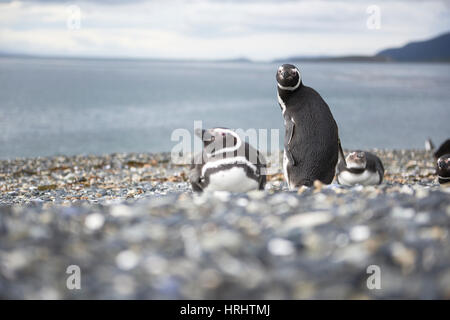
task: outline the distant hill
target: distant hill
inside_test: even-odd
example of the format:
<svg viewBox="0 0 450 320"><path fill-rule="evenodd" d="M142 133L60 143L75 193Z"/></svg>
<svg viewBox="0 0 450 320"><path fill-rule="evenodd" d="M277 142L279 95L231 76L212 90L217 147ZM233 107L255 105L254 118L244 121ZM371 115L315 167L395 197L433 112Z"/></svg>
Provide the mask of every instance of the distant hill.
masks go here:
<svg viewBox="0 0 450 320"><path fill-rule="evenodd" d="M244 57L225 59L175 59L155 58L135 57L111 56L113 57L103 56L75 56L53 55L34 55L30 54L18 53L4 52L0 51L0 58L20 58L43 59L61 59L63 60L67 59L72 60L104 60L115 61L113 60L122 61L141 61L164 62L187 62L204 63L202 62L211 63L252 63L252 60Z"/></svg>
<svg viewBox="0 0 450 320"><path fill-rule="evenodd" d="M385 62L389 61L408 62L450 62L450 32L429 40L417 42L411 42L400 48L393 48L385 49L372 56L353 55L343 56L310 57L300 56L290 57L283 59L277 59L273 61L277 63L290 62L303 62L307 61L322 62Z"/></svg>
<svg viewBox="0 0 450 320"><path fill-rule="evenodd" d="M389 60L405 62L410 61L445 61L450 62L450 32L429 40L417 42L411 42L400 48L394 48L382 50L376 54L376 57L383 57Z"/></svg>

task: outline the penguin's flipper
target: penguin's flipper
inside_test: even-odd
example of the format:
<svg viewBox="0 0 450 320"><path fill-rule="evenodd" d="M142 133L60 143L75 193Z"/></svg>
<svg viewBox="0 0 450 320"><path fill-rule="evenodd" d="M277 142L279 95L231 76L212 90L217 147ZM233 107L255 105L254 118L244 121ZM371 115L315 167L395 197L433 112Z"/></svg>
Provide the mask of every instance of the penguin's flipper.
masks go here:
<svg viewBox="0 0 450 320"><path fill-rule="evenodd" d="M345 166L346 168L347 166L345 156L343 151L341 143L340 138L338 138L338 145L339 151L339 155L341 159L341 160Z"/></svg>
<svg viewBox="0 0 450 320"><path fill-rule="evenodd" d="M290 150L290 143L292 139L293 138L295 125L293 121L289 120L287 120L286 123L286 137L287 141L285 141L285 147L286 155L288 159L292 166L295 166L296 164L295 160Z"/></svg>
<svg viewBox="0 0 450 320"><path fill-rule="evenodd" d="M378 172L380 177L379 183L380 185L383 181L384 177L384 172L385 172L383 164L381 160L382 159L377 158L376 166L377 172Z"/></svg>

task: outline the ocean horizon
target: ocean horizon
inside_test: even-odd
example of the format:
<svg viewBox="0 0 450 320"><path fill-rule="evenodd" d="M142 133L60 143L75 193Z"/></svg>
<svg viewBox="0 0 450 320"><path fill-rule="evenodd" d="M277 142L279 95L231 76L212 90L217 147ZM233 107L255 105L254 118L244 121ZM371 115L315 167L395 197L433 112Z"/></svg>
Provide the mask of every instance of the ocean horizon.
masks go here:
<svg viewBox="0 0 450 320"><path fill-rule="evenodd" d="M202 120L204 128L218 126L245 130L256 129L279 130L279 146L283 146L284 126L277 100L275 74L278 64L269 62L225 61L162 61L122 59L65 59L0 57L0 159L62 155L119 153L124 152L158 152L169 151L178 143L171 140L172 131L182 128L194 132L194 121ZM448 102L450 98L450 64L432 63L315 62L296 63L302 74L304 84L317 90L329 105L338 125L343 146L347 149L404 149L423 148L425 140L430 137L437 145L448 137Z"/></svg>

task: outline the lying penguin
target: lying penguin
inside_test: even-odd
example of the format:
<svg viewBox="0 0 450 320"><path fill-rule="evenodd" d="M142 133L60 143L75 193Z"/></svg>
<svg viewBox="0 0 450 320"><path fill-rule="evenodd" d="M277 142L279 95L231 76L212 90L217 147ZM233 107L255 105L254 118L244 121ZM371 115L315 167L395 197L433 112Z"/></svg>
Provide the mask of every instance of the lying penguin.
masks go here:
<svg viewBox="0 0 450 320"><path fill-rule="evenodd" d="M358 184L363 185L374 185L379 184L382 182L384 174L384 168L380 159L375 155L369 152L359 151L353 151L346 158L346 166L344 162L340 161L337 167L337 183L345 185L354 185Z"/></svg>
<svg viewBox="0 0 450 320"><path fill-rule="evenodd" d="M436 161L436 175L437 173L439 183L442 184L450 183L450 139L447 139L439 148L434 154Z"/></svg>
<svg viewBox="0 0 450 320"><path fill-rule="evenodd" d="M226 128L213 128L206 130L196 130L195 134L203 141L204 151L194 158L189 177L192 188L195 192L211 191L245 192L258 189L263 190L266 182L265 169L265 160L258 150L255 149L247 143L241 140L238 134L231 130Z"/></svg>

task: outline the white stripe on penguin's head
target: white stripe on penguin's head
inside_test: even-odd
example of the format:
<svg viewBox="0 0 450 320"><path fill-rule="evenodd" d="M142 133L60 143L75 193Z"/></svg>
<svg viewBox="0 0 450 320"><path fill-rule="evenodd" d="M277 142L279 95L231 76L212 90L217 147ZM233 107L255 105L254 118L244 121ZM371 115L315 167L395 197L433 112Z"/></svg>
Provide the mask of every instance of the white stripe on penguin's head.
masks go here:
<svg viewBox="0 0 450 320"><path fill-rule="evenodd" d="M226 153L233 152L237 150L241 147L242 143L242 141L238 134L233 131L233 130L222 128L215 128L211 129L213 135L214 133L221 134L228 134L232 136L236 139L237 143L233 147L229 147L223 148L207 154L209 158L210 157L214 156L220 153Z"/></svg>

